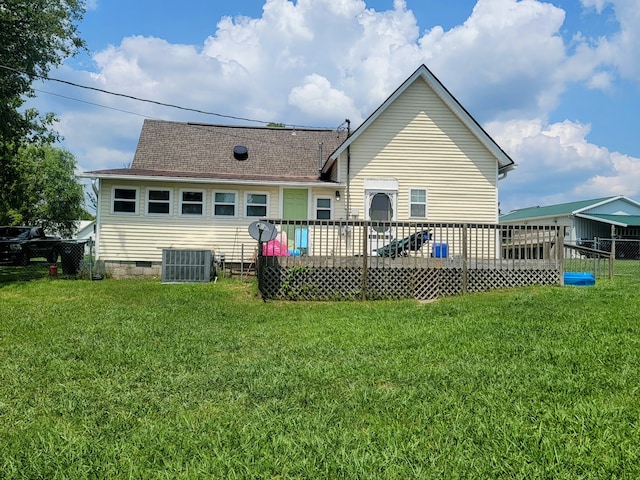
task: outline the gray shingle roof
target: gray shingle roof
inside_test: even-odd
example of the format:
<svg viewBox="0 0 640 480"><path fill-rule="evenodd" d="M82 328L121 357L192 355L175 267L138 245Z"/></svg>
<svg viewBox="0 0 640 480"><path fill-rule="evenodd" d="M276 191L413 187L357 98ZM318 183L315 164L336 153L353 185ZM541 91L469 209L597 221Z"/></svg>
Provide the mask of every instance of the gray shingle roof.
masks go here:
<svg viewBox="0 0 640 480"><path fill-rule="evenodd" d="M131 169L123 169L102 171L117 175L133 175L233 179L276 181L318 181L320 169L328 157L346 138L346 131L237 126L184 123L154 120L145 120ZM241 161L234 158L233 150L235 146L245 146L248 150L248 159Z"/></svg>

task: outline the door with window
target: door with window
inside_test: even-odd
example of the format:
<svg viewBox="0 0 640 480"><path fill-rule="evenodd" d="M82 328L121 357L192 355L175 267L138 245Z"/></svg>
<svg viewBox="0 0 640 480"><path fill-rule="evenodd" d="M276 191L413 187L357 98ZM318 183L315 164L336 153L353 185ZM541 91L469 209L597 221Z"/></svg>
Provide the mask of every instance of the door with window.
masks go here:
<svg viewBox="0 0 640 480"><path fill-rule="evenodd" d="M392 224L396 219L396 211L397 191L372 189L365 192L366 202L366 219L372 222L368 233L369 237L370 255L376 255L378 249L383 247L395 238L395 229Z"/></svg>
<svg viewBox="0 0 640 480"><path fill-rule="evenodd" d="M308 199L309 195L307 189L284 188L283 191L283 220L308 220ZM288 244L289 248L304 254L308 248L307 242L308 234L306 225L295 225L283 226L283 231L287 233Z"/></svg>

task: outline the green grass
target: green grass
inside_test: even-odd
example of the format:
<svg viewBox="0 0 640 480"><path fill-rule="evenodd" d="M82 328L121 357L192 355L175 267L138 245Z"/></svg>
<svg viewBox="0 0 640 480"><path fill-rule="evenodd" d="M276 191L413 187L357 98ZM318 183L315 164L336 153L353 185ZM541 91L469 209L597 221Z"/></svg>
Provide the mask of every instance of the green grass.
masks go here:
<svg viewBox="0 0 640 480"><path fill-rule="evenodd" d="M87 281L41 280L0 286L0 478L540 478L640 478L640 277L598 280L595 287L538 287L449 298L422 305L412 301L357 303L262 302L255 294L255 286L226 280L204 285L166 285L149 281Z"/></svg>

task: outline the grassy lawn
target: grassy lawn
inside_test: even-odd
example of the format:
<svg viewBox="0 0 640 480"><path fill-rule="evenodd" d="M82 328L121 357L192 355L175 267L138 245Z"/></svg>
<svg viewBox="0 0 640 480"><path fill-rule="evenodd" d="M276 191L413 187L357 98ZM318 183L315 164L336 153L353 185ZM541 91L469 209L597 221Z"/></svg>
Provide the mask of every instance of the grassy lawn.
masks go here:
<svg viewBox="0 0 640 480"><path fill-rule="evenodd" d="M226 280L204 285L166 285L149 281L41 280L0 285L0 478L401 478L538 478L561 479L598 478L640 478L640 275L598 281L595 287L538 287L449 298L422 305L412 301L357 303L264 303L255 295L255 286Z"/></svg>

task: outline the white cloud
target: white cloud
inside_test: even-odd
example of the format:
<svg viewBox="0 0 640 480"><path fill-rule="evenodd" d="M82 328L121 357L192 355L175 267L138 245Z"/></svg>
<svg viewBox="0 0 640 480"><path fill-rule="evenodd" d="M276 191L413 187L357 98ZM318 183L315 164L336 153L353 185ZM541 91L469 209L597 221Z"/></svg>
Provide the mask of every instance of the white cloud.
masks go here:
<svg viewBox="0 0 640 480"><path fill-rule="evenodd" d="M491 132L494 139L516 158L520 166L530 170L533 175L540 175L540 168L547 169L550 175L566 173L583 175L597 171L609 162L610 154L605 148L589 143L587 137L590 131L590 126L575 122L565 121L547 125L543 124L540 119L488 123L486 128Z"/></svg>
<svg viewBox="0 0 640 480"><path fill-rule="evenodd" d="M619 30L609 37L605 37L591 40L597 44L593 51L597 56L598 62L609 67L624 78L640 83L640 66L637 60L637 53L640 48L640 31L637 27L640 23L640 11L637 0L582 0L583 6L588 9L592 8L600 15L608 14L607 10L609 6L613 12L613 20L618 23Z"/></svg>
<svg viewBox="0 0 640 480"><path fill-rule="evenodd" d="M503 211L539 204L550 204L603 196L622 195L632 196L640 192L640 159L609 150L589 142L587 138L592 128L588 125L567 121L546 125L539 119L490 122L486 127L493 137L518 162L518 169L510 175L509 182L501 186L501 196L511 198L504 206Z"/></svg>
<svg viewBox="0 0 640 480"><path fill-rule="evenodd" d="M352 100L342 92L331 87L330 82L325 78L316 74L305 77L303 86L293 88L289 97L289 103L298 108L304 113L310 116L315 116L320 119L335 120L335 112L344 112L353 122L358 123L362 121Z"/></svg>
<svg viewBox="0 0 640 480"><path fill-rule="evenodd" d="M581 198L586 195L595 196L623 195L632 197L640 195L640 159L618 153L611 153L612 174L608 175L596 175L583 185L578 185L573 191L577 198Z"/></svg>
<svg viewBox="0 0 640 480"><path fill-rule="evenodd" d="M405 0L395 0L391 9L377 12L361 0L266 0L260 18L224 17L201 45L178 45L153 37L128 37L94 55L96 73L65 70L63 77L85 84L130 95L240 117L302 125L336 126L349 117L355 128L418 66L424 62L520 165L500 186L501 192L518 191L514 197L518 208L538 198L552 199L583 192L574 185L612 195L627 187L629 193L637 191L639 160L588 142L590 125L574 121L548 122L566 90L576 83L599 90L614 90L619 75L640 80L636 51L640 51L640 13L635 0L582 0L583 7L603 14L614 11L620 30L607 38L589 38L585 32L576 32L569 41L563 35L565 12L551 3L533 0L479 0L468 20L448 31L437 25L422 31ZM84 170L123 166L132 160L141 118L87 106L71 107L67 104L60 114L60 130ZM152 117L225 123L230 120L188 113L101 94L84 92L83 99Z"/></svg>
<svg viewBox="0 0 640 480"><path fill-rule="evenodd" d="M498 115L525 116L544 114L556 105L558 96L564 88L562 80L557 78L557 71L566 59L565 47L559 32L565 17L564 11L548 3L527 0L518 2L514 0L479 0L469 18L465 23L446 32L437 27L427 33L419 40L422 50L430 53L429 63L444 82L473 111L484 112L485 118Z"/></svg>
<svg viewBox="0 0 640 480"><path fill-rule="evenodd" d="M609 3L609 0L581 0L582 5L586 8L589 8L593 7L598 13L601 13L607 3Z"/></svg>

